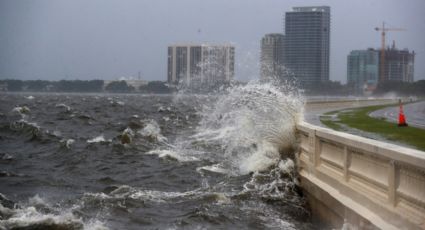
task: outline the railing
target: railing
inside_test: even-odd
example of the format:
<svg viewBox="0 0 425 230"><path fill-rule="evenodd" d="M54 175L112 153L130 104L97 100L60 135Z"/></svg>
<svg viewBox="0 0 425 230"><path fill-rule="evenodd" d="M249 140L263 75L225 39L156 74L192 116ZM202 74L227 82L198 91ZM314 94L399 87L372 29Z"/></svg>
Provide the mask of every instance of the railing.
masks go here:
<svg viewBox="0 0 425 230"><path fill-rule="evenodd" d="M425 229L425 152L369 139L316 126L306 123L300 123L297 128L300 142L300 149L297 158L301 179L320 181L331 188L336 190L343 196L349 197L357 204L361 205L392 225L400 229L409 228ZM369 219L365 214L357 213L365 218Z"/></svg>

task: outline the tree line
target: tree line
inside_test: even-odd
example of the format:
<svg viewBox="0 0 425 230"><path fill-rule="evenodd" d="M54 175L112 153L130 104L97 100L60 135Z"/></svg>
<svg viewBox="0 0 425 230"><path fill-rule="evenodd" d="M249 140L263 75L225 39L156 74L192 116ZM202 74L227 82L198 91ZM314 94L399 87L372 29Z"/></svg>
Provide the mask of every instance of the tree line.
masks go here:
<svg viewBox="0 0 425 230"><path fill-rule="evenodd" d="M160 81L153 81L149 82L145 85L142 85L137 89L125 81L113 81L105 85L105 80L62 80L58 81L36 80L23 80L7 79L5 80L0 80L0 91L23 92L101 92L124 93L140 92L145 93L171 93L172 89L164 82Z"/></svg>
<svg viewBox="0 0 425 230"><path fill-rule="evenodd" d="M4 80L0 80L0 91L8 91L17 92L21 91L32 92L101 92L124 93L133 93L137 92L142 93L171 93L177 90L173 87L169 87L165 82L159 81L149 81L146 85L142 85L137 89L125 81L113 81L107 84L102 80L63 80L57 81L35 80L23 80L8 79ZM373 94L377 96L386 94L387 93L395 93L402 96L425 96L425 80L421 80L412 83L395 81L386 81L379 84ZM302 86L306 95L340 95L342 96L355 95L356 93L354 86L348 84L344 85L336 81L327 81L310 85ZM220 87L211 87L215 89Z"/></svg>
<svg viewBox="0 0 425 230"><path fill-rule="evenodd" d="M401 96L425 96L425 80L420 80L415 82L386 81L378 84L376 89L372 92L374 96L380 96L384 95L388 93L395 93ZM358 94L356 90L354 85L346 84L345 85L335 81L326 81L307 86L302 87L307 95L339 95L343 96L354 95Z"/></svg>
<svg viewBox="0 0 425 230"><path fill-rule="evenodd" d="M425 80L421 80L414 82L410 83L408 82L392 81L388 81L378 84L378 86L374 93L374 94L378 95L382 95L391 92L397 93L398 95L405 96L425 96Z"/></svg>

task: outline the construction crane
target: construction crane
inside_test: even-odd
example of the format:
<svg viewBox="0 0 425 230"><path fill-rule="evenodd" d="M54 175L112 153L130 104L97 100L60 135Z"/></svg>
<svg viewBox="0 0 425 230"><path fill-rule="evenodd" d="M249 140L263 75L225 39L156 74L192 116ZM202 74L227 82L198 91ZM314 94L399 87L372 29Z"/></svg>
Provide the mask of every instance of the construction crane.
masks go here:
<svg viewBox="0 0 425 230"><path fill-rule="evenodd" d="M385 22L383 22L382 25L382 27L376 27L375 30L377 31L381 31L381 49L380 56L381 54L380 61L380 71L379 82L383 82L384 81L385 73L384 75L385 63L385 36L387 31L405 31L405 29L403 28L386 28L385 26Z"/></svg>

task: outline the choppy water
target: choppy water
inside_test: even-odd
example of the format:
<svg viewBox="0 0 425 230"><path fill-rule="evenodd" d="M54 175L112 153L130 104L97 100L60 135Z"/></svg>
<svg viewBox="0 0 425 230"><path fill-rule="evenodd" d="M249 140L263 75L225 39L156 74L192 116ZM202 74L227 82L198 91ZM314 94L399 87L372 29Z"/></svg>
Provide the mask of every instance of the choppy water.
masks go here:
<svg viewBox="0 0 425 230"><path fill-rule="evenodd" d="M284 93L270 85L250 84L242 87L236 87L215 96L177 94L173 95L45 94L0 94L0 194L0 229L314 229L304 200L298 187L292 157L296 142L293 127L301 116L303 100L290 92Z"/></svg>

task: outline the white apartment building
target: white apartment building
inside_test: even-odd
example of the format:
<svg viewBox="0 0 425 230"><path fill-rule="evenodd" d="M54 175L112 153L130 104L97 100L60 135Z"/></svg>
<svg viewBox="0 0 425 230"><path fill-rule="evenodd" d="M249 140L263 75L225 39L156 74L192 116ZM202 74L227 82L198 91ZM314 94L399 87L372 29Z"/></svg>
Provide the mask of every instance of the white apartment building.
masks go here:
<svg viewBox="0 0 425 230"><path fill-rule="evenodd" d="M199 84L213 84L229 82L234 78L234 66L235 50L234 46L225 44L226 45L196 44L176 44L168 47L168 62L167 81L171 84L179 84L194 85L195 83Z"/></svg>

